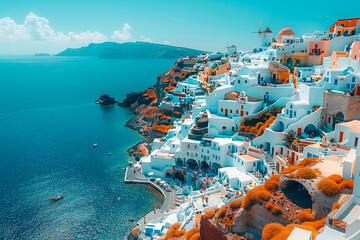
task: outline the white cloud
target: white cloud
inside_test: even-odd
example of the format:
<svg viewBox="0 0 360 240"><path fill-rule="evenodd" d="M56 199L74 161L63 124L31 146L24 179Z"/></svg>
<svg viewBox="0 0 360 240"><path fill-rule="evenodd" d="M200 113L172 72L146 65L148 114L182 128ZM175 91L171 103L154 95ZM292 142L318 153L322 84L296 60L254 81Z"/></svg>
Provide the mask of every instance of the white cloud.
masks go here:
<svg viewBox="0 0 360 240"><path fill-rule="evenodd" d="M127 23L125 23L123 28L122 31L114 31L112 37L111 37L114 41L119 42L125 42L133 40L133 37L130 31L131 30L131 26Z"/></svg>
<svg viewBox="0 0 360 240"><path fill-rule="evenodd" d="M153 40L151 38L145 37L142 35L141 34L140 40L144 42L153 42Z"/></svg>
<svg viewBox="0 0 360 240"><path fill-rule="evenodd" d="M24 23L18 23L9 17L0 18L0 42L3 47L0 51L0 54L16 52L17 53L25 52L27 53L35 51L55 52L68 47L79 47L91 43L99 43L108 41L123 42L134 41L136 40L132 33L132 27L127 23L124 24L122 29L113 31L112 35L108 36L96 31L70 32L58 32L51 27L48 19L38 16L31 12L25 17ZM151 38L140 35L140 41L149 42L154 42Z"/></svg>
<svg viewBox="0 0 360 240"><path fill-rule="evenodd" d="M171 43L171 42L166 40L166 42L165 40L163 44L167 45Z"/></svg>

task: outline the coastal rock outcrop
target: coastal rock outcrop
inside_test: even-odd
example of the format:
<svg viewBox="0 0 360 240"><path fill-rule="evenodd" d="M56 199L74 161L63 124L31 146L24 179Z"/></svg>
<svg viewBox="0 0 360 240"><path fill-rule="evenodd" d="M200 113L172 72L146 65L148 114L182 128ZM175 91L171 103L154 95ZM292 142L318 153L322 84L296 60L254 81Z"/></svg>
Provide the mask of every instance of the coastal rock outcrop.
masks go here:
<svg viewBox="0 0 360 240"><path fill-rule="evenodd" d="M166 103L165 94L172 91L176 87L177 83L186 80L188 76L198 73L196 72L193 67L196 61L192 60L186 60L179 59L175 63L172 69L158 76L156 85L150 87L144 91L128 93L123 101L119 103L119 106L128 108L135 115L127 121L126 126L136 131L145 137L147 143L151 142L156 138L163 138L173 126L173 120L182 117L184 108L187 106L173 107L159 108L159 104L164 100ZM150 151L150 144L145 145L148 150L148 152L138 148L139 144L137 144L129 149L128 153L133 156L138 160L143 156Z"/></svg>

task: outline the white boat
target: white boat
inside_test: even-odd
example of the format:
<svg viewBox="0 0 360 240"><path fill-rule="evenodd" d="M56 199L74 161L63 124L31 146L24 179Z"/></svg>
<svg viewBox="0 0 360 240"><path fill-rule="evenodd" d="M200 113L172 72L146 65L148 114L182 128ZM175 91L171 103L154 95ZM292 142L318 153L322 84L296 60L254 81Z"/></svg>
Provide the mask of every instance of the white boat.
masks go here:
<svg viewBox="0 0 360 240"><path fill-rule="evenodd" d="M96 144L93 144L94 149L96 147L97 147L98 144L94 143Z"/></svg>

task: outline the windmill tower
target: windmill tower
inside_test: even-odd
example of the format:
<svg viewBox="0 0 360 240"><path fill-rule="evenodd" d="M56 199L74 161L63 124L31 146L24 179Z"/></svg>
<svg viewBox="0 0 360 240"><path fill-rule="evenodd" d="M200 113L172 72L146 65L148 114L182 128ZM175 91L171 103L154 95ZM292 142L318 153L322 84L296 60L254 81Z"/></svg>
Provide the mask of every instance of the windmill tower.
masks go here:
<svg viewBox="0 0 360 240"><path fill-rule="evenodd" d="M261 24L257 32L252 32L254 33L258 33L258 39L259 37L261 47L269 47L273 42L273 34L271 30L267 27L266 29L262 31L261 28Z"/></svg>

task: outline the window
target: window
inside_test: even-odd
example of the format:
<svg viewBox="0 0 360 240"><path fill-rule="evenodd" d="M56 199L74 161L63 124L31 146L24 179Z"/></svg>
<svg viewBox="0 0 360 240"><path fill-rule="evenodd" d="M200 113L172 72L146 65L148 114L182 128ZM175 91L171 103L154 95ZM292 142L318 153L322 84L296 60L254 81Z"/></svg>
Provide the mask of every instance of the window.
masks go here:
<svg viewBox="0 0 360 240"><path fill-rule="evenodd" d="M355 82L355 77L352 77L352 82Z"/></svg>
<svg viewBox="0 0 360 240"><path fill-rule="evenodd" d="M290 105L290 109L292 109L292 105Z"/></svg>
<svg viewBox="0 0 360 240"><path fill-rule="evenodd" d="M247 84L247 80L245 80L245 84Z"/></svg>
<svg viewBox="0 0 360 240"><path fill-rule="evenodd" d="M243 110L243 105L241 105L241 109Z"/></svg>
<svg viewBox="0 0 360 240"><path fill-rule="evenodd" d="M189 152L187 152L187 156L189 156Z"/></svg>
<svg viewBox="0 0 360 240"><path fill-rule="evenodd" d="M195 157L199 156L197 155L199 154L195 153Z"/></svg>
<svg viewBox="0 0 360 240"><path fill-rule="evenodd" d="M232 127L232 131L235 131L235 127Z"/></svg>
<svg viewBox="0 0 360 240"><path fill-rule="evenodd" d="M218 147L218 151L220 151L220 147Z"/></svg>
<svg viewBox="0 0 360 240"><path fill-rule="evenodd" d="M194 146L196 150L197 148L196 144L195 146Z"/></svg>
<svg viewBox="0 0 360 240"><path fill-rule="evenodd" d="M238 112L240 111L236 110L236 114L240 113Z"/></svg>
<svg viewBox="0 0 360 240"><path fill-rule="evenodd" d="M331 123L331 117L328 117L328 123Z"/></svg>
<svg viewBox="0 0 360 240"><path fill-rule="evenodd" d="M188 148L190 148L190 144L188 144Z"/></svg>
<svg viewBox="0 0 360 240"><path fill-rule="evenodd" d="M246 111L246 115L248 115L248 111Z"/></svg>
<svg viewBox="0 0 360 240"><path fill-rule="evenodd" d="M230 109L230 113L232 113L232 109Z"/></svg>
<svg viewBox="0 0 360 240"><path fill-rule="evenodd" d="M294 111L294 117L296 117L296 111Z"/></svg>
<svg viewBox="0 0 360 240"><path fill-rule="evenodd" d="M336 78L335 77L334 85L337 85L338 83L338 79Z"/></svg>
<svg viewBox="0 0 360 240"><path fill-rule="evenodd" d="M221 112L223 112L223 108L221 108Z"/></svg>
<svg viewBox="0 0 360 240"><path fill-rule="evenodd" d="M240 84L240 80L238 80L239 85Z"/></svg>
<svg viewBox="0 0 360 240"><path fill-rule="evenodd" d="M350 84L347 84L347 89L351 88L350 87Z"/></svg>
<svg viewBox="0 0 360 240"><path fill-rule="evenodd" d="M355 139L354 146L357 147L359 138L357 137L355 137Z"/></svg>

